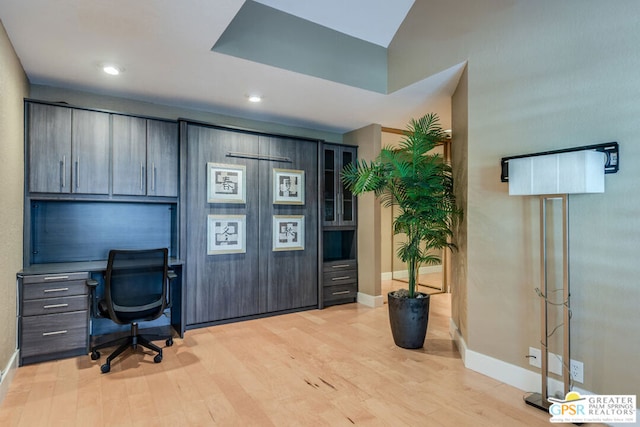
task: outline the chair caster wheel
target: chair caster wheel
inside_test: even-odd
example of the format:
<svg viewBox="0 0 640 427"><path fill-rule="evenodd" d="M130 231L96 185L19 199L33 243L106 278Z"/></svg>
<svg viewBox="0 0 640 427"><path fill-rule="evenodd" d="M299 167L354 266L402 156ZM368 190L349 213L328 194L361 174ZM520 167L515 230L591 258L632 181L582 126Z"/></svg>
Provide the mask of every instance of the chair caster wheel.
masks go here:
<svg viewBox="0 0 640 427"><path fill-rule="evenodd" d="M162 356L161 354L157 354L154 358L154 363L160 363L162 360Z"/></svg>
<svg viewBox="0 0 640 427"><path fill-rule="evenodd" d="M110 372L110 365L105 363L106 364L101 365L101 371L102 373L106 373Z"/></svg>
<svg viewBox="0 0 640 427"><path fill-rule="evenodd" d="M100 358L100 352L98 351L92 351L91 354L91 360L96 360Z"/></svg>
<svg viewBox="0 0 640 427"><path fill-rule="evenodd" d="M167 347L171 347L173 344L174 343L172 338L168 338L166 341L166 345Z"/></svg>

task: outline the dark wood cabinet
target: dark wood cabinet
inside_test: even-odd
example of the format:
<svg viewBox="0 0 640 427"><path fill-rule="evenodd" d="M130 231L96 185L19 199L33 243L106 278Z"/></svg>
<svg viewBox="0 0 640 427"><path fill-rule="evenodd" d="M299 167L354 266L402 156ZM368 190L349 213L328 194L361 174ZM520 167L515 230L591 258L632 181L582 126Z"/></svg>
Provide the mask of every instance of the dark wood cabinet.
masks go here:
<svg viewBox="0 0 640 427"><path fill-rule="evenodd" d="M146 119L128 116L114 115L112 119L113 163L113 194L120 195L146 195Z"/></svg>
<svg viewBox="0 0 640 427"><path fill-rule="evenodd" d="M89 277L89 272L42 275L26 275L19 278L19 332L20 364L23 364L77 355L86 354L88 349L89 335L89 293L85 282Z"/></svg>
<svg viewBox="0 0 640 427"><path fill-rule="evenodd" d="M44 104L28 103L28 122L27 133L29 166L28 181L29 192L46 193L103 194L109 193L109 114Z"/></svg>
<svg viewBox="0 0 640 427"><path fill-rule="evenodd" d="M179 148L178 125L174 122L147 119L147 139L146 143L147 153L147 195L151 196L178 197L179 167Z"/></svg>
<svg viewBox="0 0 640 427"><path fill-rule="evenodd" d="M357 301L358 277L356 229L346 229L328 230L324 229L323 235L322 306L353 302Z"/></svg>
<svg viewBox="0 0 640 427"><path fill-rule="evenodd" d="M186 189L180 193L185 201L181 204L181 221L183 225L182 250L187 262L184 272L184 279L189 285L186 291L186 323L190 326L221 320L247 316L259 313L262 287L259 282L259 241L260 237L259 222L259 192L247 191L245 204L208 204L207 191L207 162L230 164L254 164L257 160L226 157L227 152L242 152L248 155L258 155L258 136L191 124L183 124L181 129L182 149L186 151L186 156L181 156L182 161L186 163L182 181ZM245 253L208 255L207 248L208 215L245 215ZM247 167L245 181L249 185L255 185L259 181L258 168Z"/></svg>
<svg viewBox="0 0 640 427"><path fill-rule="evenodd" d="M72 147L73 165L72 176L73 186L70 192L78 194L109 194L110 150L110 127L109 114L100 112L85 110L72 110Z"/></svg>
<svg viewBox="0 0 640 427"><path fill-rule="evenodd" d="M323 223L322 242L323 248L322 291L320 295L322 307L337 304L353 302L357 301L358 279L357 252L357 224L356 197L341 183L340 174L344 166L356 161L357 147L334 144L324 144L322 169L323 173L323 200L322 205Z"/></svg>
<svg viewBox="0 0 640 427"><path fill-rule="evenodd" d="M37 104L27 104L28 112L27 142L29 171L28 176L28 187L30 192L55 193L70 192L71 184L71 116L72 110L68 108Z"/></svg>
<svg viewBox="0 0 640 427"><path fill-rule="evenodd" d="M357 297L357 285L358 277L357 260L353 259L343 259L343 260L323 262L323 302L325 306L348 302L355 302Z"/></svg>
<svg viewBox="0 0 640 427"><path fill-rule="evenodd" d="M113 115L112 131L113 147L113 195L122 195L178 197L178 146L177 123L119 115Z"/></svg>
<svg viewBox="0 0 640 427"><path fill-rule="evenodd" d="M189 284L186 297L187 325L195 327L222 321L235 320L272 313L318 306L318 268L319 264L318 243L319 234L318 201L318 142L237 131L183 121L180 131L182 142L182 186L181 223L184 230L182 247L188 261L185 267L185 279ZM207 254L208 215L240 215L244 217L246 239L243 253ZM245 169L243 180L246 187L245 203L210 203L207 197L208 185L207 163L219 165L242 165ZM305 233L304 250L273 251L273 215L292 215L305 217ZM274 204L273 168L305 170L305 196L303 205Z"/></svg>
<svg viewBox="0 0 640 427"><path fill-rule="evenodd" d="M30 193L42 193L78 195L152 196L177 198L178 192L179 144L177 122L124 115L28 101L26 105L27 115L28 189Z"/></svg>
<svg viewBox="0 0 640 427"><path fill-rule="evenodd" d="M323 227L348 227L356 225L356 206L355 197L349 190L345 188L341 181L340 174L345 165L355 162L356 158L356 147L329 144L325 144L323 151Z"/></svg>

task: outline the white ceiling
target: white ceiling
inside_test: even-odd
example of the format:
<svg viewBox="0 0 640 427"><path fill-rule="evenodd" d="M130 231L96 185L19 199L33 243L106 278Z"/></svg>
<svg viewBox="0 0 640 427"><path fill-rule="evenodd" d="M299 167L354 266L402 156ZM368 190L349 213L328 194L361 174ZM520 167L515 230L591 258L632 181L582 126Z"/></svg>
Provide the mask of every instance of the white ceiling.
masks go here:
<svg viewBox="0 0 640 427"><path fill-rule="evenodd" d="M454 90L462 67L457 66L388 95L373 92L210 51L245 0L89 0L1 0L0 18L32 84L50 85L254 119L341 133L374 123L403 128L409 118L428 112L430 100ZM414 0L259 0L259 2L333 29L387 47ZM125 68L124 73L116 77L103 74L99 66L109 61ZM265 100L259 104L247 103L247 94L261 94Z"/></svg>

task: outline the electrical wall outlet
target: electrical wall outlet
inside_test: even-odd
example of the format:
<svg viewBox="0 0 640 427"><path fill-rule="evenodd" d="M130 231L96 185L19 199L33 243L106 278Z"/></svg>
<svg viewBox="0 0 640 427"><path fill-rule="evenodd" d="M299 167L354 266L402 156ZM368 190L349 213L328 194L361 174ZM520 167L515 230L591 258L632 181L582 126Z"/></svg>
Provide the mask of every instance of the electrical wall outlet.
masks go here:
<svg viewBox="0 0 640 427"><path fill-rule="evenodd" d="M536 348L530 347L529 346L529 351L528 356L529 364L538 368L541 368L541 350Z"/></svg>
<svg viewBox="0 0 640 427"><path fill-rule="evenodd" d="M563 369L562 356L551 352L548 352L548 371L563 377ZM578 361L571 359L570 362L570 371L569 373L573 382L583 383L584 381L583 362ZM533 347L529 347L528 358L530 365L541 369L542 356L541 358L541 350Z"/></svg>
<svg viewBox="0 0 640 427"><path fill-rule="evenodd" d="M570 373L571 377L574 382L577 382L582 384L584 381L584 369L583 362L577 361L572 359L570 365Z"/></svg>

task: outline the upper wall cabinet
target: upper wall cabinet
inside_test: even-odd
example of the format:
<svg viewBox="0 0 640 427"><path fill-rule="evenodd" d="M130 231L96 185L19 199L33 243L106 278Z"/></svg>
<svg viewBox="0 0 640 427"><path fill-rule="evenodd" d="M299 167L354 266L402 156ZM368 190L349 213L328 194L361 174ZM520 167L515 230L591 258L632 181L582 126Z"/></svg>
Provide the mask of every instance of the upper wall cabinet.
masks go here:
<svg viewBox="0 0 640 427"><path fill-rule="evenodd" d="M177 122L116 114L29 101L26 105L27 132L26 136L28 155L27 169L28 189L29 193L48 193L73 195L153 196L174 198L178 196L179 143Z"/></svg>
<svg viewBox="0 0 640 427"><path fill-rule="evenodd" d="M29 192L88 194L109 194L109 114L100 112L73 109L66 107L28 103L28 123L27 132L29 164Z"/></svg>
<svg viewBox="0 0 640 427"><path fill-rule="evenodd" d="M324 190L323 199L323 227L356 227L356 205L354 195L342 185L340 174L344 166L356 160L356 147L328 144L324 144L323 173L323 186Z"/></svg>
<svg viewBox="0 0 640 427"><path fill-rule="evenodd" d="M178 197L178 130L177 123L113 114L113 195L128 195Z"/></svg>

